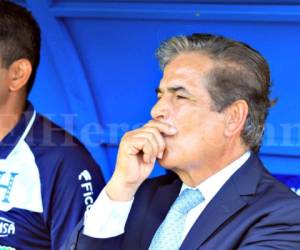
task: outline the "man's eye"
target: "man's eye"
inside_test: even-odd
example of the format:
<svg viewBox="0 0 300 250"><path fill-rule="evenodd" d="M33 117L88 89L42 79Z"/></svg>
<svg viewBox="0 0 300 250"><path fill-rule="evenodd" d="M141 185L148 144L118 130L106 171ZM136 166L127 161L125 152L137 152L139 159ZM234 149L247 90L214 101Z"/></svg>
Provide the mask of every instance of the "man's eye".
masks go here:
<svg viewBox="0 0 300 250"><path fill-rule="evenodd" d="M180 95L176 95L176 98L179 99L187 99L187 97Z"/></svg>

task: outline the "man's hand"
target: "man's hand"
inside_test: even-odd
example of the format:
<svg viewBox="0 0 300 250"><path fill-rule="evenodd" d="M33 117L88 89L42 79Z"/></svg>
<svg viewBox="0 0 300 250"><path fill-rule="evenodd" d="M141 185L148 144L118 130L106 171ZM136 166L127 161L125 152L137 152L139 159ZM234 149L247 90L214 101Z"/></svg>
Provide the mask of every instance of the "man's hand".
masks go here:
<svg viewBox="0 0 300 250"><path fill-rule="evenodd" d="M143 127L126 133L123 137L120 144L117 159L116 167L113 175L106 187L106 192L111 199L117 201L127 201L132 199L136 191L143 181L148 178L152 171L155 163L156 158L162 159L166 144L165 146L164 136L172 136L177 133L176 128L172 127L172 126L162 122L152 120Z"/></svg>

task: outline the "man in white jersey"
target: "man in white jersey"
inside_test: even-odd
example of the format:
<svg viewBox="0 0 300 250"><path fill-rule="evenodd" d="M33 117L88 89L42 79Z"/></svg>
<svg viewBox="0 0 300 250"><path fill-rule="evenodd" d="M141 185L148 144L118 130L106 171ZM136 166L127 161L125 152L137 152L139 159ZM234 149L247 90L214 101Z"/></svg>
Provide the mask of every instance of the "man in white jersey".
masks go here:
<svg viewBox="0 0 300 250"><path fill-rule="evenodd" d="M140 128L126 133L120 144L115 171L112 177L86 216L83 224L79 224L63 249L110 250L194 250L198 249L205 250L267 250L276 249L293 250L300 249L300 198L270 175L263 166L257 155L268 110L272 103L269 99L270 79L269 68L266 61L258 52L242 42L235 41L219 36L207 34L194 34L189 36L177 36L163 43L158 50L157 55L163 70L163 77L157 90L158 100L151 112L152 120ZM156 160L165 168L173 172L174 174L148 179Z"/></svg>
<svg viewBox="0 0 300 250"><path fill-rule="evenodd" d="M0 248L7 249L30 250L58 250L68 234L78 222L86 210L90 208L104 184L102 176L98 166L81 144L81 143L63 130L36 112L33 106L27 101L27 97L32 87L39 62L40 50L40 31L39 26L27 10L9 1L0 0Z"/></svg>

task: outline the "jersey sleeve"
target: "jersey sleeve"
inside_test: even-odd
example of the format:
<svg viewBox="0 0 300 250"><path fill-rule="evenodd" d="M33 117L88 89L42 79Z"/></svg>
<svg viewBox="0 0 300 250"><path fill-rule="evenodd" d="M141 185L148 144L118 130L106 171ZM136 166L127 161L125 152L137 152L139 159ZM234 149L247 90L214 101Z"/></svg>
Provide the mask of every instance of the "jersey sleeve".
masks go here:
<svg viewBox="0 0 300 250"><path fill-rule="evenodd" d="M47 216L47 222L51 235L51 250L57 250L61 246L83 216L86 210L90 209L105 184L99 167L90 155L82 146L78 145L63 150L63 154L57 166L55 175L53 189L51 193L49 205L50 208Z"/></svg>

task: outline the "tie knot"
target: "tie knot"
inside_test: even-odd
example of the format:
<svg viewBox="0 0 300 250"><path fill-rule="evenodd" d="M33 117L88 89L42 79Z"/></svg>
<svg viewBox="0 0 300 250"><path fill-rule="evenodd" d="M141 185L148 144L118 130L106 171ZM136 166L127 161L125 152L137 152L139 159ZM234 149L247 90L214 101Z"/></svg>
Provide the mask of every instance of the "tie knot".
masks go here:
<svg viewBox="0 0 300 250"><path fill-rule="evenodd" d="M204 200L204 198L201 192L197 189L192 189L188 188L184 190L183 190L179 196L177 198L173 204L171 209L174 210L175 210L183 214L185 214L198 205Z"/></svg>

